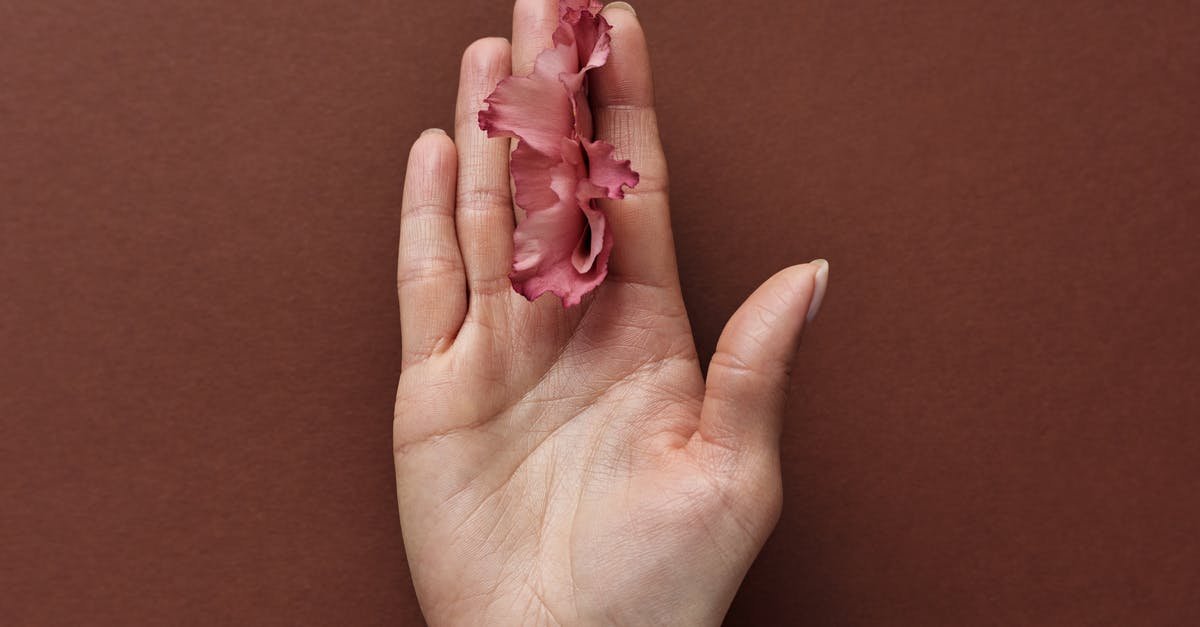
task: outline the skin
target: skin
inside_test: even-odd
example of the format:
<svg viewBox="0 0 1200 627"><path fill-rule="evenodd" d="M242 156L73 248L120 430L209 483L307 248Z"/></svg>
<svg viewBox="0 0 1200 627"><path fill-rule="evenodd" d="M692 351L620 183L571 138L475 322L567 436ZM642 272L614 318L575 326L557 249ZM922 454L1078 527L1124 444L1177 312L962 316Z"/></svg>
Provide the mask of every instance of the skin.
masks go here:
<svg viewBox="0 0 1200 627"><path fill-rule="evenodd" d="M603 14L614 25L611 63L591 75L596 136L612 143L643 177L624 201L604 201L615 238L608 279L579 306L566 311L552 294L530 303L512 290L509 280L515 215L510 196L507 139L487 139L475 120L483 100L505 75L528 73L538 52L548 46L557 18L556 0L517 0L512 40L486 39L473 43L463 55L454 140L440 131L428 131L412 146L404 192L398 274L403 342L403 368L396 401L394 444L400 517L414 584L424 613L431 625L650 624L719 625L748 568L778 519L781 503L779 436L791 365L810 306L820 299L827 267L817 262L790 267L776 274L751 295L727 324L704 380L679 287L668 209L667 172L657 129L646 40L633 11L612 5Z"/></svg>

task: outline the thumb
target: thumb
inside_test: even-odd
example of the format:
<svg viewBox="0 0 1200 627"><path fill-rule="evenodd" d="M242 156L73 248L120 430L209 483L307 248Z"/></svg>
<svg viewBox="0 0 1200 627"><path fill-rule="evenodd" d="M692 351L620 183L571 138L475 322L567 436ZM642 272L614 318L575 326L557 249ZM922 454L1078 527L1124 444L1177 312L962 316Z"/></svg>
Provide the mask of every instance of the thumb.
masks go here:
<svg viewBox="0 0 1200 627"><path fill-rule="evenodd" d="M822 259L810 263L789 267L772 276L746 300L726 325L709 366L700 429L703 438L737 450L758 444L775 445L780 434L783 409L789 386L790 373L805 322L812 320L821 304L828 279L829 264Z"/></svg>

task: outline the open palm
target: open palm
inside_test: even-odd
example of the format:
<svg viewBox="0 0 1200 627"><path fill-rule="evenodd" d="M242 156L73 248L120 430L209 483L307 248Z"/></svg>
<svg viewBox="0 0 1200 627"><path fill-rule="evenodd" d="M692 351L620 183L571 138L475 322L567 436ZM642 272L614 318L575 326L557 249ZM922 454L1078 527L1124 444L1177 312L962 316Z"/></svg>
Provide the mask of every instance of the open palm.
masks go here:
<svg viewBox="0 0 1200 627"><path fill-rule="evenodd" d="M557 0L517 0L512 45L502 39L482 39L468 48L463 60L454 139L428 132L413 147L406 179L398 276L403 340L403 369L397 397L394 437L400 515L413 578L425 614L432 624L711 624L720 621L746 571L777 519L781 499L777 438L791 363L807 313L819 303L827 266L822 261L787 268L761 286L729 321L704 381L679 287L668 212L666 166L659 143L645 39L633 12L612 6L604 14L614 26L611 63L594 73L591 97L597 137L612 143L643 177L624 201L603 202L615 239L608 279L578 307L566 309L551 295L530 303L513 291L508 281L515 215L508 181L509 140L488 138L475 124L483 100L505 75L528 73L538 52L549 44L557 19Z"/></svg>

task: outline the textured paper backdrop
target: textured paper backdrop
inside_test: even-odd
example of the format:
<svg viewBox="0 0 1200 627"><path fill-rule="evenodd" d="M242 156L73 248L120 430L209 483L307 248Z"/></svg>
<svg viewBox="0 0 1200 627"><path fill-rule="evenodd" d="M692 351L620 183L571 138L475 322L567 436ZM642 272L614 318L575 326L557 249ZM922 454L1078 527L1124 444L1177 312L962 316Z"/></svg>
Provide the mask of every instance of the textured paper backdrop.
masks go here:
<svg viewBox="0 0 1200 627"><path fill-rule="evenodd" d="M750 290L781 266L822 256L832 262L830 294L802 349L785 441L786 503L782 520L734 603L729 625L1189 624L1200 614L1200 52L1200 10L1194 2L931 0L927 2L644 0L637 5L652 41L663 132L672 167L674 221L684 287L701 355L710 356L723 322ZM476 37L508 32L507 1L0 1L0 622L9 625L375 625L419 623L396 521L389 436L399 341L393 282L401 177L408 146L424 127L450 125L459 52Z"/></svg>

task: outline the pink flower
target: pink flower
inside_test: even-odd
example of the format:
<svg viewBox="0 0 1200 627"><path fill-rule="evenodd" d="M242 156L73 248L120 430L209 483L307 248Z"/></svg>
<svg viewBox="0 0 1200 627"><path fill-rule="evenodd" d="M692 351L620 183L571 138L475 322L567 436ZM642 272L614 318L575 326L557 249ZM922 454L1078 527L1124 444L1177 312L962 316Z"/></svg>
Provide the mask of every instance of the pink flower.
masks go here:
<svg viewBox="0 0 1200 627"><path fill-rule="evenodd" d="M510 161L516 202L527 214L514 233L514 259L510 276L514 289L531 301L548 291L557 295L566 307L573 306L604 280L613 243L604 212L597 207L597 198L624 198L623 186L634 187L640 178L627 161L614 160L612 144L591 140L592 123L588 100L588 72L607 63L611 45L610 26L599 14L602 5L597 0L559 0L560 23L553 37L554 46L540 53L530 76L506 78L484 102L489 106L479 113L479 125L491 137L516 137L519 141Z"/></svg>

